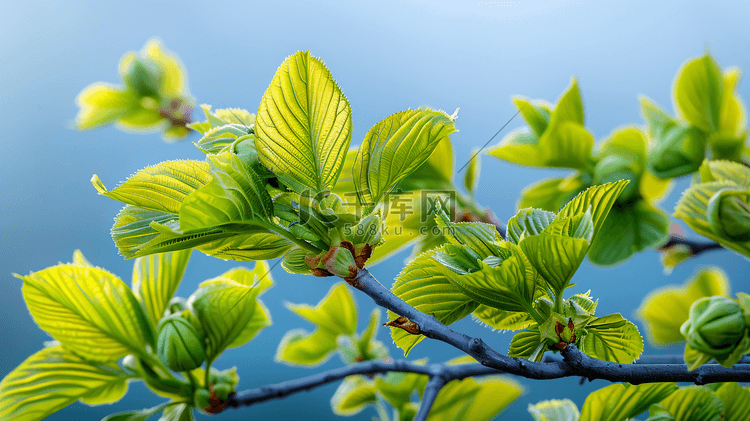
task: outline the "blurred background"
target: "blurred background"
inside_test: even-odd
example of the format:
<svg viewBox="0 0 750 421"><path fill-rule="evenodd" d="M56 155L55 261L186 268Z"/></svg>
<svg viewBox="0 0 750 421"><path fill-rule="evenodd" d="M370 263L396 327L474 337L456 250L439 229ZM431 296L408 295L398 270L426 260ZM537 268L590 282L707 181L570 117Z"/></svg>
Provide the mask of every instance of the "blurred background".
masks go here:
<svg viewBox="0 0 750 421"><path fill-rule="evenodd" d="M191 2L187 1L90 1L50 2L1 0L0 5L0 190L0 378L50 339L32 320L21 297L21 281L11 276L70 261L73 251L79 248L90 261L130 281L132 262L119 257L108 231L121 204L97 195L89 180L94 173L110 188L141 168L169 159L203 159L203 154L190 143L200 139L196 132L180 143L165 143L158 134L129 134L111 127L79 133L71 128L77 109L73 100L82 89L94 81L121 83L116 68L124 52L140 50L148 39L156 37L185 64L191 95L215 108L240 107L256 113L261 96L284 58L298 50L307 50L324 60L352 104L354 127L352 145L358 144L372 125L394 112L423 105L460 113L453 141L457 169L515 113L510 97L517 94L554 102L576 75L585 104L586 125L599 141L621 125L643 125L636 97L643 93L672 112L671 84L681 63L708 50L723 67L737 66L750 72L750 3L743 1L661 1L632 0L627 2L527 0L492 2L445 0ZM684 283L700 266L719 265L728 273L733 291L748 290L748 262L730 251L708 252L664 276L657 252L645 252L614 268L597 268L585 261L573 281L599 299L599 314L621 313L643 328L633 313L647 293L660 286ZM315 369L287 367L272 360L280 339L290 328L313 327L284 307L284 302L317 304L333 283L328 279L286 274L279 266L272 272L276 285L263 296L275 323L247 346L226 352L215 366L221 369L237 365L241 390L288 380L342 365L337 356ZM567 173L518 167L484 156L477 200L505 221L515 213L515 204L522 188L539 179ZM336 383L302 394L216 415L216 420L326 420L336 418L329 405ZM526 405L550 398L571 398L580 406L589 392L609 384L601 380L579 386L579 378L550 381L520 380L527 392L498 419L531 419ZM112 412L156 405L161 400L136 382L122 402L91 408L77 403L48 418L54 420L97 420ZM207 257L195 252L177 295L187 296L203 281L241 264ZM451 327L482 339L499 351L506 353L512 334L495 332L466 319ZM461 354L436 340L419 344L409 356L441 362ZM371 270L388 287L401 268L410 251L404 251ZM365 295L357 295L361 331L374 304ZM680 180L661 206L669 212L690 180ZM390 346L393 358L402 356L383 327L377 337ZM646 353L682 353L681 346L658 350L646 344ZM740 83L739 95L750 102L750 83ZM376 411L367 410L350 419L369 420ZM523 122L519 117L493 143Z"/></svg>

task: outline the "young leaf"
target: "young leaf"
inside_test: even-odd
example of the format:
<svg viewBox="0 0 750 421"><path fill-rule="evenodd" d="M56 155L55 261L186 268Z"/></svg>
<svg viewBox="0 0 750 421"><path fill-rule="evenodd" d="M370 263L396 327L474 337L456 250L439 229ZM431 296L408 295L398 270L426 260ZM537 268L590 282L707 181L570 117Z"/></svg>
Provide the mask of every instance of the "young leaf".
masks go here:
<svg viewBox="0 0 750 421"><path fill-rule="evenodd" d="M723 80L720 68L710 55L706 54L701 57L687 62L679 71L673 87L675 108L680 116L693 125L706 132L714 132L718 130L720 125L720 116L723 93Z"/></svg>
<svg viewBox="0 0 750 421"><path fill-rule="evenodd" d="M684 421L690 420L713 421L721 421L723 407L721 399L712 393L710 388L691 386L678 389L661 401L660 404L667 412L675 417L675 420ZM730 418L724 418L728 421Z"/></svg>
<svg viewBox="0 0 750 421"><path fill-rule="evenodd" d="M478 303L468 297L449 280L447 271L432 258L433 252L426 252L417 257L403 269L397 277L391 290L397 296L421 312L433 316L439 321L447 326L467 316L476 309ZM391 335L396 345L404 351L406 357L411 349L425 337L421 335L413 335L399 328L391 327ZM399 316L389 312L389 318L394 318Z"/></svg>
<svg viewBox="0 0 750 421"><path fill-rule="evenodd" d="M201 245L196 246L196 249L208 255L222 259L228 260L245 261L261 261L274 259L283 256L293 245L290 241L275 234L264 232L250 232L246 234L241 233L229 237L207 242Z"/></svg>
<svg viewBox="0 0 750 421"><path fill-rule="evenodd" d="M175 161L167 161L141 170L113 190L108 191L96 174L93 176L91 182L100 194L121 202L142 208L156 211L177 214L184 199L193 192L208 183L212 179L209 170L209 166L205 161L177 160Z"/></svg>
<svg viewBox="0 0 750 421"><path fill-rule="evenodd" d="M349 103L322 61L306 52L298 52L287 58L277 71L269 87L262 98L255 122L256 142L261 163L272 170L284 183L299 193L309 188L316 193L331 189L338 179L351 138L352 123Z"/></svg>
<svg viewBox="0 0 750 421"><path fill-rule="evenodd" d="M705 160L701 166L700 170L701 182L724 181L730 181L740 186L746 186L750 187L750 168L741 163L721 160Z"/></svg>
<svg viewBox="0 0 750 421"><path fill-rule="evenodd" d="M52 346L39 351L28 358L5 377L0 384L0 418L9 420L26 421L40 420L78 400L89 405L98 405L116 402L126 394L129 376L118 368L116 364L98 365L84 360L59 346Z"/></svg>
<svg viewBox="0 0 750 421"><path fill-rule="evenodd" d="M401 111L379 122L369 130L359 148L353 168L353 179L360 203L368 213L390 192L392 188L426 162L441 141L456 131L453 120L444 112L425 109Z"/></svg>
<svg viewBox="0 0 750 421"><path fill-rule="evenodd" d="M394 190L403 192L421 190L443 190L454 189L452 182L454 165L454 160L453 151L450 138L446 137L440 141L430 157L409 176L403 179L399 182ZM351 170L352 166L349 166L347 177L351 175ZM345 166L342 174L348 170ZM352 183L352 188L351 192L355 191ZM356 160L356 152L354 157Z"/></svg>
<svg viewBox="0 0 750 421"><path fill-rule="evenodd" d="M580 421L616 421L634 418L648 409L651 404L658 403L678 390L676 383L651 383L649 384L633 385L613 384L590 394L584 403L581 413Z"/></svg>
<svg viewBox="0 0 750 421"><path fill-rule="evenodd" d="M421 397L429 379L427 376L415 373L402 373L390 372L386 375L375 379L375 383L377 390L384 399L399 411L409 403L412 396L416 392ZM414 362L418 364L425 364L428 360L422 359Z"/></svg>
<svg viewBox="0 0 750 421"><path fill-rule="evenodd" d="M737 384L739 383L728 382L720 385L715 391L715 395L721 399L723 406L723 415L725 420L750 421L750 390Z"/></svg>
<svg viewBox="0 0 750 421"><path fill-rule="evenodd" d="M141 208L131 205L126 205L118 214L115 218L115 222L111 230L111 235L118 249L119 253L127 259L135 257L143 247L158 236L160 232L150 226L151 222L155 222L161 224L176 223L178 218L176 215Z"/></svg>
<svg viewBox="0 0 750 421"><path fill-rule="evenodd" d="M376 388L373 381L365 378L364 376L355 375L347 377L344 380L339 386L331 399L331 406L335 414L341 416L350 416L359 413L369 405L375 404L377 400Z"/></svg>
<svg viewBox="0 0 750 421"><path fill-rule="evenodd" d="M620 195L628 183L625 179L613 183L609 183L598 186L594 186L579 194L562 208L557 215L557 219L564 217L569 217L581 213L585 213L591 206L592 218L594 226L593 239L596 235L619 195Z"/></svg>
<svg viewBox="0 0 750 421"><path fill-rule="evenodd" d="M543 134L547 127L550 119L552 106L544 101L533 101L526 98L517 96L513 98L513 103L519 111L528 125L537 137L539 137Z"/></svg>
<svg viewBox="0 0 750 421"><path fill-rule="evenodd" d="M528 405L528 412L531 414L535 421L578 421L580 416L578 408L571 400L567 399L558 400L545 400L533 405L531 404Z"/></svg>
<svg viewBox="0 0 750 421"><path fill-rule="evenodd" d="M199 321L201 326L206 334L206 360L210 362L214 360L227 348L236 344L237 338L243 336L248 325L253 318L256 311L264 311L258 304L257 297L272 284L271 279L266 277L255 284L247 285L241 282L246 278L244 271L230 271L220 277L203 282L188 300L188 304Z"/></svg>
<svg viewBox="0 0 750 421"><path fill-rule="evenodd" d="M275 361L290 365L294 365L314 367L323 363L331 356L338 347L336 339L339 336L330 330L318 328L314 332L310 333L302 329L294 329L287 332L283 337L279 344L275 357Z"/></svg>
<svg viewBox="0 0 750 421"><path fill-rule="evenodd" d="M507 240L517 245L524 235L539 235L547 226L551 224L555 217L555 213L538 209L526 208L528 209L522 209L508 221L507 228Z"/></svg>
<svg viewBox="0 0 750 421"><path fill-rule="evenodd" d="M580 265L583 261L589 248L589 242L584 238L575 238L567 236L543 233L525 238L518 244L532 267L536 269L544 280L555 293L559 295L567 286Z"/></svg>
<svg viewBox="0 0 750 421"><path fill-rule="evenodd" d="M525 358L536 362L540 361L543 354L547 349L547 345L541 342L540 332L535 329L519 331L513 336L507 356L519 358Z"/></svg>
<svg viewBox="0 0 750 421"><path fill-rule="evenodd" d="M180 218L180 227L181 231L187 231L217 226L228 223L257 220L269 220L273 215L273 203L258 175L235 155L231 153L207 157L212 165L211 172L214 178L206 185L195 191L185 198L179 210Z"/></svg>
<svg viewBox="0 0 750 421"><path fill-rule="evenodd" d="M153 333L146 314L134 295L122 280L103 269L66 264L62 264L23 276L15 275L23 280L23 295L32 316L39 326L69 350L92 361L103 362L113 361L132 353L144 355L146 344L154 345Z"/></svg>
<svg viewBox="0 0 750 421"><path fill-rule="evenodd" d="M78 130L85 130L94 128L113 123L130 112L138 107L138 98L130 92L125 89L102 83L95 83L85 88L77 97L75 101L80 109L75 121L75 125Z"/></svg>
<svg viewBox="0 0 750 421"><path fill-rule="evenodd" d="M717 268L705 268L697 271L695 275L684 283L682 287L669 286L652 291L644 300L636 312L637 316L645 322L647 336L650 342L659 345L668 345L686 340L680 332L681 325L688 320L690 307L694 302L703 297L708 297L716 295L729 296L730 292L730 285L724 272Z"/></svg>
<svg viewBox="0 0 750 421"><path fill-rule="evenodd" d="M227 348L233 348L241 346L252 340L263 329L272 325L271 313L261 300L257 299L256 307L252 314L252 316L242 331L230 344ZM271 269L266 261L257 261L252 271L245 268L239 268L233 269L225 273L221 278L226 278L231 279L245 286L257 286L272 285L274 282L270 273Z"/></svg>
<svg viewBox="0 0 750 421"><path fill-rule="evenodd" d="M472 150L472 156L467 167L463 182L464 183L464 187L469 193L473 195L476 188L478 184L480 169L480 159L478 150Z"/></svg>
<svg viewBox="0 0 750 421"><path fill-rule="evenodd" d="M155 329L163 316L169 302L175 293L181 281L192 250L152 255L136 259L133 270L132 283L132 289L137 299L141 302L152 325Z"/></svg>
<svg viewBox="0 0 750 421"><path fill-rule="evenodd" d="M669 237L669 217L659 209L641 199L631 204L623 205L615 205L601 227L599 236L592 243L588 255L591 262L597 265L606 266L616 265L629 259L634 253L657 247L665 243ZM616 244L612 244L613 237L619 240Z"/></svg>
<svg viewBox="0 0 750 421"><path fill-rule="evenodd" d="M557 213L561 207L583 190L588 187L581 179L580 175L563 178L554 178L542 180L524 188L517 203L516 208L520 209L529 208L535 208Z"/></svg>
<svg viewBox="0 0 750 421"><path fill-rule="evenodd" d="M534 301L539 275L529 260L519 247L509 243L505 243L511 245L511 255L498 266L492 267L481 261L481 269L464 275L452 273L450 269L445 268L446 275L452 283L458 287L460 291L479 303L502 310L518 312L529 311Z"/></svg>
<svg viewBox="0 0 750 421"><path fill-rule="evenodd" d="M485 324L491 328L503 331L506 330L514 331L530 327L536 323L528 312L510 312L483 305L479 305L472 314L472 318L481 323Z"/></svg>
<svg viewBox="0 0 750 421"><path fill-rule="evenodd" d="M427 421L449 421L458 420L489 421L493 419L521 395L524 390L520 384L512 380L496 376L489 378L485 378L477 380L470 378L452 381L445 385L440 391L427 418Z"/></svg>
<svg viewBox="0 0 750 421"><path fill-rule="evenodd" d="M585 326L587 332L580 341L580 347L581 351L592 357L605 361L627 364L632 363L643 352L643 340L636 326L624 318L618 313L594 319Z"/></svg>
<svg viewBox="0 0 750 421"><path fill-rule="evenodd" d="M162 416L158 421L193 421L195 420L193 412L193 408L187 404L183 403L181 404L173 405L164 410Z"/></svg>
<svg viewBox="0 0 750 421"><path fill-rule="evenodd" d="M566 91L561 96L558 100L551 120L556 120L561 122L568 121L576 123L582 126L584 123L584 111L579 89L575 78L572 78L570 85Z"/></svg>

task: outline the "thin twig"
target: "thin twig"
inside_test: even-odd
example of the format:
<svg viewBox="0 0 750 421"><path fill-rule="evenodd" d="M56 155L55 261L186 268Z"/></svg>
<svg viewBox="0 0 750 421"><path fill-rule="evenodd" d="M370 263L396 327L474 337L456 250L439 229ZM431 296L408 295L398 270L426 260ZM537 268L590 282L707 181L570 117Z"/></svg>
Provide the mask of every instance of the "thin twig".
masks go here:
<svg viewBox="0 0 750 421"><path fill-rule="evenodd" d="M694 241L681 237L673 235L663 246L659 247L660 250L665 250L672 246L677 245L683 245L687 246L690 254L694 256L702 253L706 251L721 249L723 248L720 244L713 242L698 242Z"/></svg>
<svg viewBox="0 0 750 421"><path fill-rule="evenodd" d="M427 417L438 394L446 382L442 377L438 376L431 377L426 387L422 399L420 408L413 421L426 421Z"/></svg>

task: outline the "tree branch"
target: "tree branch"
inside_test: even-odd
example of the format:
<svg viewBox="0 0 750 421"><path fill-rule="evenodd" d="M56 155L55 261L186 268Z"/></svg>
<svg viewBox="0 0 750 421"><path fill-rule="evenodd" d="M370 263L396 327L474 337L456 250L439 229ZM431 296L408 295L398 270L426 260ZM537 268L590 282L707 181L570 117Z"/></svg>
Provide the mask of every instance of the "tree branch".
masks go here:
<svg viewBox="0 0 750 421"><path fill-rule="evenodd" d="M694 256L702 253L706 251L721 249L723 248L720 244L713 242L704 242L702 243L686 239L687 238L671 235L669 241L659 248L659 250L665 250L672 246L677 245L684 245L688 247L690 254Z"/></svg>
<svg viewBox="0 0 750 421"><path fill-rule="evenodd" d="M532 379L551 379L575 376L636 384L658 382L689 382L697 384L732 381L739 382L750 382L750 365L736 365L730 368L713 365L704 365L692 371L688 371L685 364L622 364L606 362L592 358L580 352L575 345L571 344L562 351L563 361L537 363L521 358L512 358L501 354L489 347L480 338L472 338L467 335L453 331L431 316L422 313L396 296L377 281L366 268L361 270L350 284L371 297L376 304L407 318L418 326L419 332L427 337L445 342L473 357L483 365L512 374Z"/></svg>
<svg viewBox="0 0 750 421"><path fill-rule="evenodd" d="M418 412L412 421L426 421L427 417L438 394L446 382L441 376L435 376L430 378L423 395L421 404Z"/></svg>

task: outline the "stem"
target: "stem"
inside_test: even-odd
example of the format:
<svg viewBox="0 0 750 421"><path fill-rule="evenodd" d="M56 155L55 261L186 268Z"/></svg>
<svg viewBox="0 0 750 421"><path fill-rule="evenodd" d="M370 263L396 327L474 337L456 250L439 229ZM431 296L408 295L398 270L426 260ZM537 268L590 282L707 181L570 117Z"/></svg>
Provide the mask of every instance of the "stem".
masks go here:
<svg viewBox="0 0 750 421"><path fill-rule="evenodd" d="M426 421L428 415L435 400L441 389L446 383L444 379L439 376L434 376L429 381L425 389L420 408L413 421Z"/></svg>
<svg viewBox="0 0 750 421"><path fill-rule="evenodd" d="M375 408L378 414L378 417L380 421L390 421L390 416L389 418L388 412L382 397L378 395L375 404Z"/></svg>
<svg viewBox="0 0 750 421"><path fill-rule="evenodd" d="M206 365L204 380L204 387L208 390L210 390L210 381L209 383L210 377L210 370L212 362L213 361L208 361L207 360Z"/></svg>
<svg viewBox="0 0 750 421"><path fill-rule="evenodd" d="M524 302L524 306L537 324L542 325L546 320L535 310L531 304Z"/></svg>

